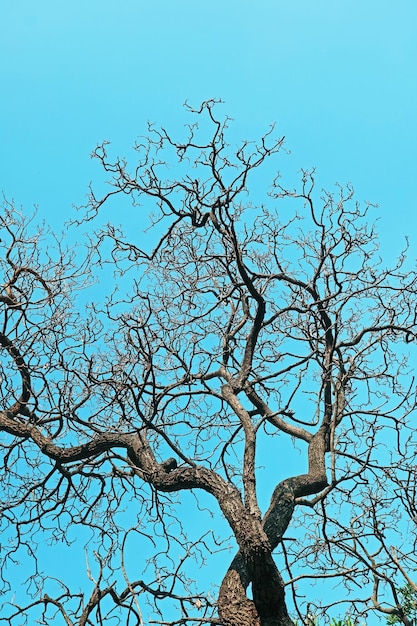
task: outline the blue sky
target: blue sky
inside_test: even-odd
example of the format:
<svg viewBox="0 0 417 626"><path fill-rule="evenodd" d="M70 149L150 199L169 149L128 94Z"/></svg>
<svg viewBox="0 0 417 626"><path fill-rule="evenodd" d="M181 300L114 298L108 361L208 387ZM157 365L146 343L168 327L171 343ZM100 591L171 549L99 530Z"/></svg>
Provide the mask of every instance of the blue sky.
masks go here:
<svg viewBox="0 0 417 626"><path fill-rule="evenodd" d="M103 138L113 142L118 153L125 153L150 119L175 130L184 100L196 104L210 96L224 99L224 111L234 118L236 137L256 137L274 120L292 152L286 164L290 171L317 166L319 186L329 187L336 181L354 183L359 198L379 203L382 232L398 236L416 222L414 185L417 138L417 5L413 0L394 2L371 0L294 0L223 1L157 0L150 2L127 0L75 0L70 3L59 0L3 0L0 9L0 71L2 88L0 126L0 189L28 211L35 205L51 222L69 216L72 204L82 203L88 182L98 173L88 154Z"/></svg>
<svg viewBox="0 0 417 626"><path fill-rule="evenodd" d="M233 132L236 139L257 138L274 121L290 152L283 167L292 176L302 167L317 167L317 186L329 188L336 182L353 182L359 199L377 202L384 255L399 251L404 234L411 234L412 256L417 256L417 209L415 185L417 158L417 6L416 0L383 1L379 0L213 0L209 2L186 0L37 0L0 0L0 191L30 214L36 204L42 217L56 228L72 215L73 205L83 203L89 182L101 174L88 155L99 141L110 140L118 154L126 154L138 135L145 133L148 119L175 131L183 121L182 103L186 100L195 105L210 97L224 99L223 111L235 119Z"/></svg>

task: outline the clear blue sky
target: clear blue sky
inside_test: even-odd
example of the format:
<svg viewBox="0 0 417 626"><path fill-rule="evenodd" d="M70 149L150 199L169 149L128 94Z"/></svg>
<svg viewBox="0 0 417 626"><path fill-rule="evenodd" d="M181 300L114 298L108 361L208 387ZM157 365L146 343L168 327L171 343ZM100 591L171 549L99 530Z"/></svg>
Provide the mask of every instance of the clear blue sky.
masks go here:
<svg viewBox="0 0 417 626"><path fill-rule="evenodd" d="M144 129L148 119L174 129L183 102L188 98L194 105L211 96L225 99L224 111L236 119L236 135L256 138L271 121L276 121L292 153L287 165L295 171L302 167L317 166L320 186L330 186L336 181L353 183L360 198L379 203L383 232L397 235L417 224L414 182L417 163L417 3L413 0L291 0L214 0L207 2L192 0L71 0L2 0L0 8L0 72L1 76L0 123L0 189L28 211L36 204L51 221L69 215L72 204L82 202L88 182L98 173L88 154L101 139L111 140L122 155Z"/></svg>
<svg viewBox="0 0 417 626"><path fill-rule="evenodd" d="M417 0L228 0L64 0L0 0L0 190L28 213L38 204L40 215L55 226L71 217L72 205L83 203L88 184L100 172L88 156L97 143L105 139L111 141L120 155L126 153L149 119L175 131L185 99L196 105L205 99L215 97L225 100L224 112L235 119L235 136L255 139L275 120L291 151L286 167L293 172L316 165L318 186L331 187L335 181L353 183L359 199L377 202L384 251L399 250L403 234L411 233L412 254L417 257L417 207L415 186L417 163Z"/></svg>

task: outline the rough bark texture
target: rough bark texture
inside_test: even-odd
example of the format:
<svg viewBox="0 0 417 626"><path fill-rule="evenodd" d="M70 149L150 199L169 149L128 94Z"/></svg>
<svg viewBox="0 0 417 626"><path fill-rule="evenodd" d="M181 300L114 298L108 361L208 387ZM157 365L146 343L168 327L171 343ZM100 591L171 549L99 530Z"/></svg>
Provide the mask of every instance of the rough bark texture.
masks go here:
<svg viewBox="0 0 417 626"><path fill-rule="evenodd" d="M270 553L255 556L250 562L239 552L233 560L222 583L218 600L219 614L225 626L292 626L293 623L288 614L285 602L284 584ZM249 583L252 583L252 589L253 601L247 597L247 590Z"/></svg>
<svg viewBox="0 0 417 626"><path fill-rule="evenodd" d="M246 590L250 582L250 578L247 565L240 551L233 560L223 580L220 591L218 601L219 616L226 626L261 626L259 615L254 602L247 597Z"/></svg>
<svg viewBox="0 0 417 626"><path fill-rule="evenodd" d="M318 492L327 485L324 461L324 454L326 447L326 428L321 428L315 436L311 438L309 446L309 473L290 478L279 483L273 493L270 505L262 521L250 550L240 550L233 560L222 583L219 596L219 615L226 626L237 626L241 624L249 626L289 626L293 624L288 614L285 599L284 583L273 559L272 552L280 542L291 520L294 510L296 498ZM251 583L253 601L247 597L247 591Z"/></svg>

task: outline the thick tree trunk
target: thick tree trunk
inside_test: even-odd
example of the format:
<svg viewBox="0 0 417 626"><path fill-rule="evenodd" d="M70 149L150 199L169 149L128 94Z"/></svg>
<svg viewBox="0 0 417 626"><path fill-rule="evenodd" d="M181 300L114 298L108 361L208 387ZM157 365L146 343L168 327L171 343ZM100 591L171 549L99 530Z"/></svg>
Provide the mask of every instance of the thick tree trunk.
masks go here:
<svg viewBox="0 0 417 626"><path fill-rule="evenodd" d="M327 484L326 475L322 468L324 455L319 455L320 464L315 458L316 448L322 453L324 437L321 432L310 449L311 473L287 479L278 484L272 495L270 506L262 521L253 519L253 525L239 525L248 532L247 542L240 542L240 550L232 561L220 588L218 603L219 616L225 626L294 626L288 614L285 599L284 583L272 556L273 551L282 539L292 517L297 496L316 492ZM251 583L253 600L247 597L247 589Z"/></svg>
<svg viewBox="0 0 417 626"><path fill-rule="evenodd" d="M284 583L270 552L255 561L253 565L252 584L252 591L254 602L260 618L260 622L261 626L293 626L293 623L288 614L285 600Z"/></svg>
<svg viewBox="0 0 417 626"><path fill-rule="evenodd" d="M249 573L245 561L240 552L239 552L233 560L224 578L219 592L218 605L219 616L223 622L225 626L260 626L261 622L257 611L254 602L247 597L246 590L250 582Z"/></svg>
<svg viewBox="0 0 417 626"><path fill-rule="evenodd" d="M270 553L258 555L252 558L250 563L239 552L233 560L222 583L219 595L218 604L219 615L225 626L294 626L287 612L285 601L284 584ZM247 587L252 583L253 600L247 597Z"/></svg>

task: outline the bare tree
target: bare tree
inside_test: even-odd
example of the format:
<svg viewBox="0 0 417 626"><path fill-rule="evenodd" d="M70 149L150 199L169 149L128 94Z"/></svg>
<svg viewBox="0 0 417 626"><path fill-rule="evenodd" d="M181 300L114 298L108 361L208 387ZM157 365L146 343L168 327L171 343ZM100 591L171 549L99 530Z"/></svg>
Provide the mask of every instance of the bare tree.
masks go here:
<svg viewBox="0 0 417 626"><path fill-rule="evenodd" d="M336 187L335 193L316 192L314 172L302 172L299 189L285 189L278 174L266 195L261 195L259 169L282 151L283 138L273 139L273 128L256 144L246 142L236 149L226 142L228 120L219 120L212 100L189 112L201 122L189 125L182 141L150 125L148 139L138 142L132 172L124 160L111 158L105 143L92 154L111 177L102 196L92 190L74 230L90 232L84 258L58 238L33 229L32 224L5 201L1 221L2 323L1 332L2 523L3 527L1 623L86 624L217 624L227 626L290 626L296 618L347 610L355 617L376 613L410 625L399 588L405 585L414 592L416 503L415 429L416 389L412 368L417 328L417 275L403 253L390 269L379 256L371 206L356 204L351 187ZM74 531L87 546L86 584L81 589L68 586L64 565L58 577L39 566L40 543L73 541ZM223 540L235 550L215 592L208 589L204 569L198 584L192 580L200 566L222 549ZM131 201L128 237L112 218L107 226L98 225L105 211L121 210L123 197ZM187 536L186 495L194 498L194 515L202 515L199 535ZM24 559L27 599L13 586L19 557ZM212 513L232 529L221 539L207 517ZM145 237L141 228L152 213L150 228ZM269 489L269 507L259 504Z"/></svg>

